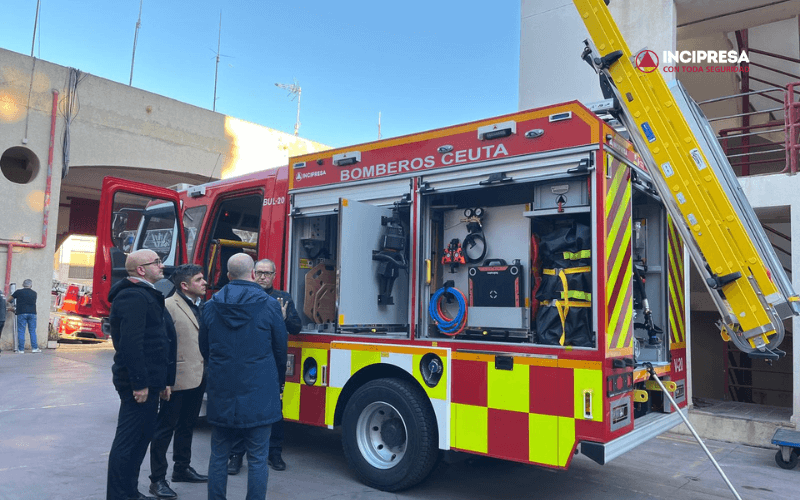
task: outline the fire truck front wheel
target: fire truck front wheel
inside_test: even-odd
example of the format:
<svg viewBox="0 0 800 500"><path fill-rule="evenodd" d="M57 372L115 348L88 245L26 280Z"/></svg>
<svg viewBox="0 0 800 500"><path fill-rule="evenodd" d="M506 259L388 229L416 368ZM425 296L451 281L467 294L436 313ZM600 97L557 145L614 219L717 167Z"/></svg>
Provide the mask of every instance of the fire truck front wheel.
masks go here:
<svg viewBox="0 0 800 500"><path fill-rule="evenodd" d="M439 458L438 441L438 432L434 413L423 391L409 382L397 379L379 379L370 382L359 388L348 401L343 414L343 449L349 464L356 472L362 482L371 487L385 491L398 491L415 485L427 478Z"/></svg>

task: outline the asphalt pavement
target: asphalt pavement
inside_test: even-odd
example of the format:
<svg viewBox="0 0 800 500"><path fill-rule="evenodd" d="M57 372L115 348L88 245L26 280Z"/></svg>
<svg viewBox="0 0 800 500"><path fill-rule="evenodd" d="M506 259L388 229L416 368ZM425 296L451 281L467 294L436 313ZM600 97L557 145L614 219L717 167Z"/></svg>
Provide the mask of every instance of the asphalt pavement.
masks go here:
<svg viewBox="0 0 800 500"><path fill-rule="evenodd" d="M268 499L322 499L351 500L414 499L550 499L554 500L637 499L701 500L734 498L698 444L686 436L666 434L643 445L603 467L580 455L575 457L569 471L561 472L481 457L440 465L426 482L410 490L397 493L380 492L360 484L348 468L342 452L339 432L287 423L284 457L289 468L283 472L270 471ZM111 382L112 347L106 343L99 345L70 344L40 354L3 352L0 356L0 377L3 381L0 404L0 500L60 499L104 499L108 454L115 431L119 400ZM799 499L800 469L782 470L774 462L775 449L759 448L708 440L707 445L743 499ZM211 428L201 423L195 431L192 465L201 473L207 472ZM180 499L206 499L205 484L172 483ZM228 477L228 499L244 499L246 488L246 465L240 475ZM140 492L148 492L149 457L145 458L140 477Z"/></svg>

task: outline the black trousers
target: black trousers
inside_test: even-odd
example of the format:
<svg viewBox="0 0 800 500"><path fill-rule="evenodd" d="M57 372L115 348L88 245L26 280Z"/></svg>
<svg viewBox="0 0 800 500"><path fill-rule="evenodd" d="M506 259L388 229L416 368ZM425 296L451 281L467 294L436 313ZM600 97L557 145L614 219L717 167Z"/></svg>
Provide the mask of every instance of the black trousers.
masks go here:
<svg viewBox="0 0 800 500"><path fill-rule="evenodd" d="M150 387L148 397L145 403L136 403L131 390L118 393L121 400L116 433L109 455L107 483L107 500L127 500L139 497L138 482L140 468L155 429L158 411L159 391Z"/></svg>
<svg viewBox="0 0 800 500"><path fill-rule="evenodd" d="M174 470L183 470L190 466L193 431L201 406L206 383L205 378L197 388L173 392L169 401L161 401L155 430L150 447L150 460L151 470L150 479L153 483L165 479L168 467L167 451L174 434L173 451Z"/></svg>
<svg viewBox="0 0 800 500"><path fill-rule="evenodd" d="M269 456L271 457L275 454L280 455L282 451L282 445L284 438L284 421L282 419L272 424L272 430L269 441ZM231 455L244 455L245 451L245 445L243 440L241 439L235 441L231 447Z"/></svg>

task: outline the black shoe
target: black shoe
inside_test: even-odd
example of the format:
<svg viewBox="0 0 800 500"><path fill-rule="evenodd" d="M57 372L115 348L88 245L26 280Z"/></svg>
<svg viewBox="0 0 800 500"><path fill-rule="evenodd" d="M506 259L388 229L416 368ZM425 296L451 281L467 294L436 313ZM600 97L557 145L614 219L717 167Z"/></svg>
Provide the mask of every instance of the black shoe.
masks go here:
<svg viewBox="0 0 800 500"><path fill-rule="evenodd" d="M282 471L286 469L286 464L280 455L273 455L268 457L268 464L273 470L278 471Z"/></svg>
<svg viewBox="0 0 800 500"><path fill-rule="evenodd" d="M232 454L230 457L228 464L227 471L229 475L236 475L240 472L241 466L242 468L243 455Z"/></svg>
<svg viewBox="0 0 800 500"><path fill-rule="evenodd" d="M172 499L177 498L177 493L170 488L168 482L164 479L151 483L149 489L150 493L156 496L156 498L163 499ZM151 497L146 497L140 494L140 498L153 498Z"/></svg>
<svg viewBox="0 0 800 500"><path fill-rule="evenodd" d="M208 476L197 473L191 466L187 467L187 468L179 470L173 470L172 479L173 482L180 482L199 483L208 482Z"/></svg>

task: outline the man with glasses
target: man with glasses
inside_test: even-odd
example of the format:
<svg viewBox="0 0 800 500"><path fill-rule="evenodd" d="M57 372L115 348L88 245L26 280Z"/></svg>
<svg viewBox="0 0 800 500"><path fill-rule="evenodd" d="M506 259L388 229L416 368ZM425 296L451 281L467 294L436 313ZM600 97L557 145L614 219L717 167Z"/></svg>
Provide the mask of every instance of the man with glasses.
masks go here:
<svg viewBox="0 0 800 500"><path fill-rule="evenodd" d="M109 456L106 500L154 499L138 493L138 479L141 465L156 427L159 398L169 400L171 393L170 387L175 383L176 357L176 341L171 319L165 309L164 295L153 286L163 278L163 264L155 251L142 249L128 255L125 266L129 276L113 285L109 294L111 309L109 318L115 354L112 368L113 382L121 400L116 433Z"/></svg>
<svg viewBox="0 0 800 500"><path fill-rule="evenodd" d="M282 315L288 335L297 335L301 329L301 322L290 293L275 289L273 285L276 273L276 267L273 261L265 258L255 264L255 282L262 287L266 293L277 300L281 307ZM272 425L269 447L268 464L273 470L282 471L286 469L286 465L282 457L282 446L284 435L283 421L282 419ZM235 475L239 473L242 463L244 452L244 443L240 441L233 446L228 466L228 474Z"/></svg>

